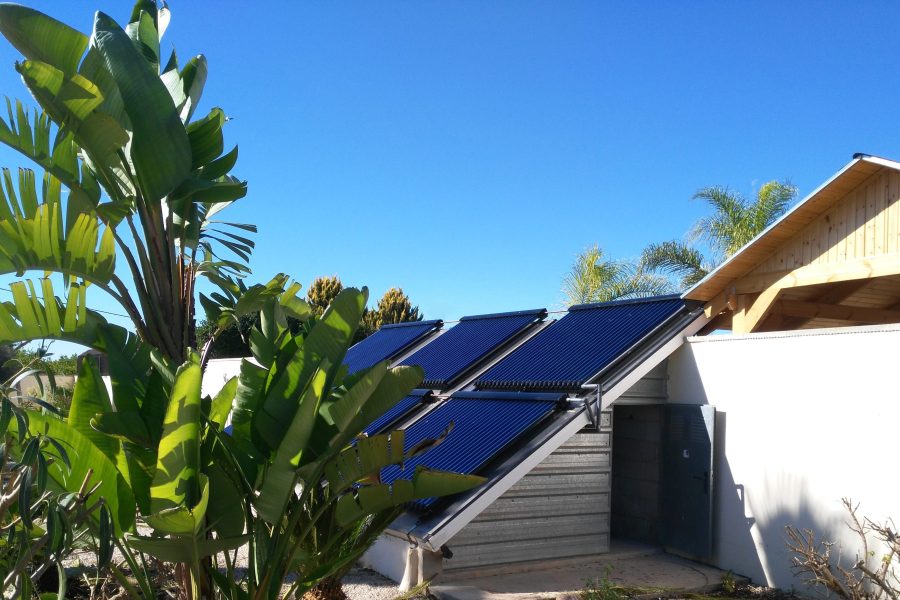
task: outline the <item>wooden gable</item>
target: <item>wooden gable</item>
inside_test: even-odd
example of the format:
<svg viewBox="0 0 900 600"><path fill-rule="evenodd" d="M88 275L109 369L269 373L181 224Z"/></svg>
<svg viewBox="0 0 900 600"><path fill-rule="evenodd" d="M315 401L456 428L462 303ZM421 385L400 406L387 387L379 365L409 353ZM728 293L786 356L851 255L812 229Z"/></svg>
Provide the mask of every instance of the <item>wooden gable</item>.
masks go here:
<svg viewBox="0 0 900 600"><path fill-rule="evenodd" d="M709 328L731 328L736 332L744 332L900 322L900 163L860 156L779 221L686 294L687 298L707 301L707 314L715 319Z"/></svg>

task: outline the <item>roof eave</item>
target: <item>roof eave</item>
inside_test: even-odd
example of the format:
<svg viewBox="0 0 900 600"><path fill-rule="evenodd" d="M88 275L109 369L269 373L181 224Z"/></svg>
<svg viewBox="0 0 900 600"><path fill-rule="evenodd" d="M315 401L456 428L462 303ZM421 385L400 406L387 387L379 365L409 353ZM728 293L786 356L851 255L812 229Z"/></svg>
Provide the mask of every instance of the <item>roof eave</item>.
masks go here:
<svg viewBox="0 0 900 600"><path fill-rule="evenodd" d="M782 226L785 222L791 220L796 213L820 194L862 163L872 164L900 171L900 162L879 157L857 154L842 168L800 201L778 219L708 274L701 280L681 295L685 299L708 301L721 291L727 284L712 289L712 282L726 272L731 269L736 260L740 260L743 254L754 246L761 240L769 236L771 232ZM741 273L731 277L731 281L745 274Z"/></svg>

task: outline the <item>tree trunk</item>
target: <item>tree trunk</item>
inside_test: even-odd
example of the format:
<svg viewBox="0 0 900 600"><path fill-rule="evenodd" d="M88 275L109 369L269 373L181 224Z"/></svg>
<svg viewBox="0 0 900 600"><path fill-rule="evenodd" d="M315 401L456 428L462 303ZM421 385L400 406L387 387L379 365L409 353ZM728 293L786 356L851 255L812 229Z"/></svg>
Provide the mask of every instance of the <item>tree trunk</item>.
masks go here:
<svg viewBox="0 0 900 600"><path fill-rule="evenodd" d="M316 586L311 589L304 594L303 600L347 600L347 596L343 591L340 578L328 577L319 582Z"/></svg>

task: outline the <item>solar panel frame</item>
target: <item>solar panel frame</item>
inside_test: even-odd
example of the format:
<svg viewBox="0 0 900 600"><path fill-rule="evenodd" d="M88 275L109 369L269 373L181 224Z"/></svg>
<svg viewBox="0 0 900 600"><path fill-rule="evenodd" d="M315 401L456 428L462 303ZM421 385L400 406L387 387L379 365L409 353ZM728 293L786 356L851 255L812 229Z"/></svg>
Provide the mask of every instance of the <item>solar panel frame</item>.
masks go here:
<svg viewBox="0 0 900 600"><path fill-rule="evenodd" d="M403 360L402 365L419 365L425 372L424 386L436 389L446 389L463 374L469 371L480 362L521 334L530 327L546 318L547 314L546 308L522 311L463 317L459 323L435 338Z"/></svg>

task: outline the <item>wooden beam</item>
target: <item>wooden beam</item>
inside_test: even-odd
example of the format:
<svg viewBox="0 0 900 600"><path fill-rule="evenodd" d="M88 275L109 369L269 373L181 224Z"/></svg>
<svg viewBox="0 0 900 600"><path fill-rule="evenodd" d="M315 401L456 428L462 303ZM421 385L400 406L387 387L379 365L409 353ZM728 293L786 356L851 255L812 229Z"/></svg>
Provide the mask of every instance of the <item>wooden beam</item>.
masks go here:
<svg viewBox="0 0 900 600"><path fill-rule="evenodd" d="M758 293L773 287L783 289L827 283L833 283L857 280L865 280L877 277L900 275L900 255L885 255L871 258L851 260L832 264L813 264L791 270L755 275L749 275L732 283L736 294Z"/></svg>
<svg viewBox="0 0 900 600"><path fill-rule="evenodd" d="M737 333L749 333L756 331L769 314L776 300L782 289L774 286L763 291L758 296L738 295L738 310L734 311L733 327L732 332Z"/></svg>
<svg viewBox="0 0 900 600"><path fill-rule="evenodd" d="M729 311L725 313L722 313L712 319L694 335L704 336L718 330L732 330L732 315Z"/></svg>
<svg viewBox="0 0 900 600"><path fill-rule="evenodd" d="M711 319L726 310L735 311L737 304L733 286L729 286L704 306L704 312L706 317Z"/></svg>
<svg viewBox="0 0 900 600"><path fill-rule="evenodd" d="M780 300L777 309L782 315L810 319L819 318L871 324L894 323L900 323L900 310L877 309L856 307L790 300Z"/></svg>
<svg viewBox="0 0 900 600"><path fill-rule="evenodd" d="M872 279L858 279L827 285L824 292L815 298L808 298L807 301L820 304L835 305L840 304L847 299L870 283ZM800 317L784 317L778 325L778 328L782 330L790 330L801 329L811 321L811 319Z"/></svg>

